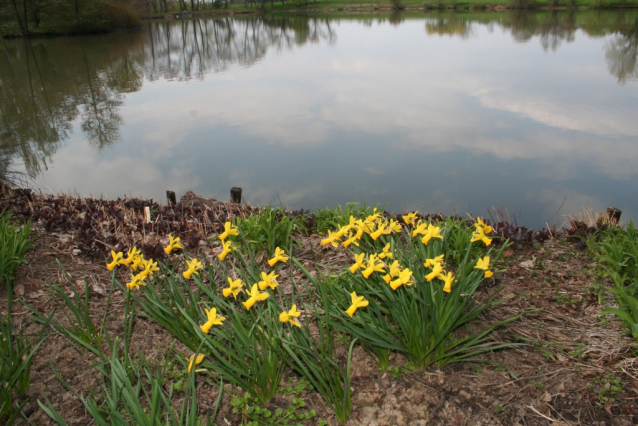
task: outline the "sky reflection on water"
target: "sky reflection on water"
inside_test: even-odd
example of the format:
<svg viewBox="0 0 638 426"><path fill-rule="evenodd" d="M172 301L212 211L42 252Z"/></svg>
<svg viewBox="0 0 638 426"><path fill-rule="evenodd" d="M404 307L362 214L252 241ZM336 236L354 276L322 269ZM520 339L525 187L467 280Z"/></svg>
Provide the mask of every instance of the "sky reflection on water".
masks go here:
<svg viewBox="0 0 638 426"><path fill-rule="evenodd" d="M68 133L34 181L41 188L115 197L126 194L163 200L166 188L181 194L188 190L225 200L232 186L242 186L246 200L254 204L283 204L297 208L310 208L354 201L385 204L387 209L484 215L491 206L505 206L524 224L537 229L589 206L597 211L613 205L623 210L623 219L638 218L638 188L635 165L638 161L638 87L633 69L622 63L622 74L611 56L627 45L626 31L608 29L597 35L576 17L570 30L556 23L558 30L517 28L511 15L494 13L488 22L467 20L409 19L397 25L378 21L342 20L267 24L254 20L225 20L224 26L201 20L182 33L183 23L153 23L142 33L129 36L124 53L111 52L114 61L127 61L114 75L124 87L122 68L134 78L129 90L112 90L117 94L93 105L107 111L86 125L88 112L75 116ZM86 143L104 123L116 126L118 134L102 143ZM98 37L105 42L118 34ZM184 50L182 34L190 43ZM233 34L232 43L221 43ZM39 49L53 48L41 42Z"/></svg>

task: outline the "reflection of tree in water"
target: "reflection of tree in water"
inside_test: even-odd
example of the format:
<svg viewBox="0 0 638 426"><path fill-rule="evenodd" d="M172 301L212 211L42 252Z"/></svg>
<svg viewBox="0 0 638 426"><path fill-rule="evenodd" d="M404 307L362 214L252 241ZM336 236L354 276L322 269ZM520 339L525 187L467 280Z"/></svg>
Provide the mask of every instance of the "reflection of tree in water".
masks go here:
<svg viewBox="0 0 638 426"><path fill-rule="evenodd" d="M455 14L439 14L436 18L426 19L425 26L426 33L429 35L437 35L441 36L443 35L458 36L464 39L468 38L472 32L470 20L462 18Z"/></svg>
<svg viewBox="0 0 638 426"><path fill-rule="evenodd" d="M175 22L149 23L145 31L148 37L148 42L145 48L147 56L152 60L146 63L145 72L151 81L159 78L185 80L193 78L202 79L207 71L222 72L235 63L245 67L250 66L263 58L269 49L288 50L300 45L325 41L333 45L336 41L336 35L327 19L295 17L271 18L250 17L241 19L229 18L222 18L211 20L196 20Z"/></svg>
<svg viewBox="0 0 638 426"><path fill-rule="evenodd" d="M623 84L630 80L634 80L638 79L638 20L636 18L635 25L630 29L622 31L614 36L605 46L605 54L609 70L611 74L617 77L619 83Z"/></svg>
<svg viewBox="0 0 638 426"><path fill-rule="evenodd" d="M138 91L145 80L202 78L209 71L220 72L234 63L244 66L251 66L265 56L269 47L282 50L305 44L325 41L331 44L336 43L336 36L328 20L297 17L275 18L254 18L242 19L189 20L149 24L144 31L100 36L33 40L4 41L0 46L0 174L6 173L14 158L20 158L28 174L33 177L39 173L71 131L73 122L79 119L80 127L89 142L100 150L120 140L120 127L123 122L118 110L123 103L123 94Z"/></svg>

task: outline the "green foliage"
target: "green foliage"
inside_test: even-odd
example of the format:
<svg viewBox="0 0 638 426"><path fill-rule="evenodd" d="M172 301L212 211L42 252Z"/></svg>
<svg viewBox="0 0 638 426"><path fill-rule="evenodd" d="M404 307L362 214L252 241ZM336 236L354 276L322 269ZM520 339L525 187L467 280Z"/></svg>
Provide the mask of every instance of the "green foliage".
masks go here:
<svg viewBox="0 0 638 426"><path fill-rule="evenodd" d="M329 230L333 230L345 225L348 224L351 216L357 219L362 219L374 213L378 206L373 206L369 207L358 203L347 203L345 208L340 205L335 208L324 208L315 210L312 214L315 229L318 234L326 234Z"/></svg>
<svg viewBox="0 0 638 426"><path fill-rule="evenodd" d="M175 395L173 385L165 381L166 373L164 369L153 369L143 357L133 363L127 352L120 356L117 338L107 363L100 365L98 369L101 380L98 390L91 390L88 395L82 395L80 398L88 413L98 426L120 425L124 426L133 424L143 426L169 425L176 426L199 426L203 424L197 413L197 396L194 373L188 376L180 409L174 406ZM61 425L67 424L59 413L53 407L47 397L46 404L38 401L44 412ZM212 418L206 419L206 424L212 424L220 404L223 387L221 385Z"/></svg>
<svg viewBox="0 0 638 426"><path fill-rule="evenodd" d="M317 414L314 409L307 410L305 399L299 396L306 388L310 386L308 381L302 378L294 386L288 386L285 388L280 388L280 392L285 395L293 395L292 399L285 409L280 408L268 409L270 408L260 406L258 401L247 393L242 396L234 396L230 403L233 409L233 413L242 415L245 420L242 424L248 426L269 425L267 426L301 425L301 422L316 418Z"/></svg>
<svg viewBox="0 0 638 426"><path fill-rule="evenodd" d="M378 359L381 368L387 367L388 351L396 351L403 354L418 368L424 368L432 364L442 366L456 362L471 360L478 354L514 345L494 343L490 339L490 332L500 326L518 318L521 314L483 328L476 328L472 325L485 311L503 302L495 299L498 291L479 301L474 294L484 279L484 271L476 268L477 262L475 255L481 242L471 243L472 230L453 220L440 224L442 239L434 238L425 244L420 241L420 236L413 237L410 230L380 236L376 241L367 234L352 253L381 253L387 246L399 267L411 270L412 285L405 285L393 290L382 274L388 272L374 273L367 278L361 273L345 270L334 274L315 277L297 263L316 287L320 297L325 320L335 327L359 339L367 350ZM449 293L443 290L440 275L429 283L425 278L432 270L424 265L425 259L432 259L443 254L446 272L454 269L454 282ZM370 303L350 318L346 313L351 303L353 293L364 298ZM490 255L493 263L499 258L506 245L498 249L487 250L482 255Z"/></svg>
<svg viewBox="0 0 638 426"><path fill-rule="evenodd" d="M260 280L260 268L236 252L244 267L230 270L222 263L215 260L206 263L207 268L194 278L197 285L194 290L182 276L164 268L165 279L147 283L143 290L143 297L134 294L135 302L141 307L147 316L162 325L192 351L206 355L202 368L241 388L262 404L270 400L274 395L284 371L280 338L283 326L277 318L282 310L273 296L263 302L266 308L246 310L236 299L222 297L220 288L227 284L216 286L214 282L224 283L228 277L239 277L248 287ZM206 335L199 326L205 323L207 318L199 300L206 300L202 305L207 309L217 309L218 313L226 318L228 326L213 326ZM203 283L208 280L212 285Z"/></svg>
<svg viewBox="0 0 638 426"><path fill-rule="evenodd" d="M0 285L7 285L13 281L19 265L27 263L25 256L28 251L33 247L30 238L31 228L28 222L21 228L13 222L8 212L2 212L0 215Z"/></svg>
<svg viewBox="0 0 638 426"><path fill-rule="evenodd" d="M614 227L600 230L587 241L589 250L597 259L599 263L598 276L603 277L609 277L615 286L608 289L618 304L618 308L610 307L601 310L603 315L612 314L617 316L624 327L628 328L634 339L638 340L638 231L632 221L626 228Z"/></svg>
<svg viewBox="0 0 638 426"><path fill-rule="evenodd" d="M272 209L269 205L256 214L238 219L235 224L253 252L265 252L269 256L273 255L276 247L287 249L293 241L292 234L296 232L305 232L305 227L302 218L290 216L283 208Z"/></svg>
<svg viewBox="0 0 638 426"><path fill-rule="evenodd" d="M41 333L36 342L31 344L24 331L16 332L9 311L7 317L0 318L0 421L4 424L12 424L16 417L21 411L26 401L19 402L26 392L30 384L30 370L32 359L43 340ZM43 330L47 327L45 322Z"/></svg>

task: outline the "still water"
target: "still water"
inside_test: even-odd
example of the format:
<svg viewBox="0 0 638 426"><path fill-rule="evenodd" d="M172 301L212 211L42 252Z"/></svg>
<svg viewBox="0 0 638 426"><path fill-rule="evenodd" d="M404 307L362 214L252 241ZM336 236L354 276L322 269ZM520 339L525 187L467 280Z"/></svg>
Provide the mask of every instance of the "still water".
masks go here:
<svg viewBox="0 0 638 426"><path fill-rule="evenodd" d="M242 18L148 22L141 31L84 37L0 41L0 170L20 170L30 174L33 184L45 192L67 192L113 198L128 195L164 201L167 188L176 191L179 198L187 190L226 201L231 187L242 186L246 202L304 208L335 205L355 201L385 205L385 209L484 215L494 206L505 206L520 224L535 228L564 221L564 214L613 206L622 209L624 222L638 217L638 12L567 11L563 12L452 13L370 18L322 19L302 17Z"/></svg>

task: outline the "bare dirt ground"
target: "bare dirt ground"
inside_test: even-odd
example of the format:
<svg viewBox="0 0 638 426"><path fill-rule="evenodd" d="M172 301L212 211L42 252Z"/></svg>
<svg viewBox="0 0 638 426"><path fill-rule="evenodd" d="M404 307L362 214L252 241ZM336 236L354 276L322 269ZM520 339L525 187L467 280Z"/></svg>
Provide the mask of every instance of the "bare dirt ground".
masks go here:
<svg viewBox="0 0 638 426"><path fill-rule="evenodd" d="M391 358L392 371L378 371L373 359L360 347L354 350L352 373L352 414L347 425L638 425L638 346L616 322L602 322L600 316L599 293L607 304L611 302L600 290L607 284L595 276L595 264L587 253L563 238L555 238L533 247L506 251L500 267L503 271L487 281L483 291L487 293L503 285L502 298L518 297L487 313L484 320L494 322L522 311L537 310L497 330L497 338L506 341L527 341L527 345L483 355L478 362L455 364L439 370L409 371L400 357ZM89 283L91 312L98 318L104 314L111 278L104 262L79 250L77 236L71 233L45 231L35 223L35 249L28 253L28 264L22 267L13 285L16 296L45 314L62 308L51 296L46 282L58 281L70 294L74 288L82 297L85 281ZM54 425L36 402L47 398L70 425L88 425L92 423L77 395L97 387L97 374L90 366L95 361L51 330L34 358L24 415L17 424ZM139 315L135 321L130 351L159 364L174 340L164 329ZM336 263L346 259L333 249L321 248L319 236L302 237L305 249L299 255L304 262ZM117 291L108 312L107 328L114 334L123 333L124 295ZM319 416L304 424L315 424L318 419L326 419L331 426L339 423L316 392L304 391L302 395ZM17 300L12 311L15 326L36 335L40 326L33 323L29 311ZM216 421L217 425L240 425L244 419L231 411L230 404L232 389L227 388ZM218 389L206 383L198 383L199 413L205 415L212 412ZM201 231L200 253L214 254L216 250ZM285 407L291 398L278 395L269 408ZM6 287L0 290L0 311L6 312ZM60 376L76 394L66 389L55 375ZM186 354L186 350L177 343L176 352ZM288 376L283 380L292 384L296 378Z"/></svg>

